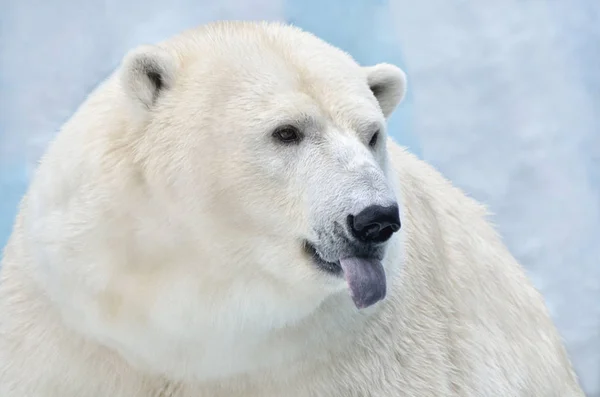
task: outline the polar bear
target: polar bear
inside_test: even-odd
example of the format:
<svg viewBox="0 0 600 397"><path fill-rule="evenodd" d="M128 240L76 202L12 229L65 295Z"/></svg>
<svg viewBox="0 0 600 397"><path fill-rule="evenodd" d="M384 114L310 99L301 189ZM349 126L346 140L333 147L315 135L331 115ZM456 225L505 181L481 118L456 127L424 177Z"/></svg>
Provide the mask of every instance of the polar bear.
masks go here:
<svg viewBox="0 0 600 397"><path fill-rule="evenodd" d="M109 397L508 396L583 396L568 358L541 298L487 221L485 209L386 136L385 121L404 97L407 78L399 68L388 64L360 67L349 55L296 28L279 23L219 22L193 29L161 43L138 47L125 57L120 67L88 97L50 145L24 198L2 262L0 293L0 396L5 397Z"/></svg>

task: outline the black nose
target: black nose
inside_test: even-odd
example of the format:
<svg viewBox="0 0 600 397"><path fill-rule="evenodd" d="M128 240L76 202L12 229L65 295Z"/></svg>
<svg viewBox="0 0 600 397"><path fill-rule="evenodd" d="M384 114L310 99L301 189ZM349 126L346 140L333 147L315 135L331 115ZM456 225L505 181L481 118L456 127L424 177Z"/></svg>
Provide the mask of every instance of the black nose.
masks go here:
<svg viewBox="0 0 600 397"><path fill-rule="evenodd" d="M392 235L400 229L401 225L398 206L396 204L389 206L373 205L364 209L355 216L351 215L348 216L348 225L353 235L360 241L372 243L381 243L387 241Z"/></svg>

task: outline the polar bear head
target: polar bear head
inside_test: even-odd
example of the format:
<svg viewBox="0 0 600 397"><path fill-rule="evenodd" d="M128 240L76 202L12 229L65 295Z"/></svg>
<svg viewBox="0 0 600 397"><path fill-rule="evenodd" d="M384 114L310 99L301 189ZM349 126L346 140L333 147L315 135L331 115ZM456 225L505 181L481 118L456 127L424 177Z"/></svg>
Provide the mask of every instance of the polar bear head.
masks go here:
<svg viewBox="0 0 600 397"><path fill-rule="evenodd" d="M132 359L155 369L202 367L193 373L221 373L243 368L244 347L233 341L242 334L247 343L265 330L289 326L312 314L331 294L349 294L358 308L369 307L386 296L386 246L401 226L398 197L386 150L386 120L404 96L406 83L403 71L387 63L362 68L347 54L298 29L278 24L219 23L192 30L160 44L133 49L124 59L114 78L95 92L66 127L45 161L83 173L89 200L79 200L89 221L99 223L65 239L63 250L39 253L40 260L61 262L62 268L73 262L68 278L79 272L78 282L69 286L53 273L65 306L73 305L73 322ZM82 154L67 167L68 155L57 159L61 145ZM74 129L84 138L65 138ZM53 234L62 226L52 224ZM35 230L44 230L40 220ZM85 271L75 263L86 263Z"/></svg>
<svg viewBox="0 0 600 397"><path fill-rule="evenodd" d="M381 264L388 239L401 227L398 204L387 163L385 118L392 112L404 95L405 75L399 68L386 64L361 68L346 54L299 30L281 26L250 30L231 25L222 28L219 35L199 38L200 43L183 41L179 48L141 47L128 55L121 70L122 85L147 121L141 150L147 167L152 170L154 187L166 192L164 207L198 240L212 248L208 257L236 278L240 276L240 266L249 267L251 272L275 280L288 290L328 286L339 287L344 277L357 307L369 306L385 296L385 272Z"/></svg>

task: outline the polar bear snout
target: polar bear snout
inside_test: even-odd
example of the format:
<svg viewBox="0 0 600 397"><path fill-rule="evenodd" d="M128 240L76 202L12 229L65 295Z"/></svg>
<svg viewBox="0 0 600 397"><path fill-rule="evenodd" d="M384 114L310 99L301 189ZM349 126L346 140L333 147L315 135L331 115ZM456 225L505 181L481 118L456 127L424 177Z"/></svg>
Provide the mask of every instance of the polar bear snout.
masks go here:
<svg viewBox="0 0 600 397"><path fill-rule="evenodd" d="M362 309L373 305L385 298L387 287L386 273L383 262L385 252L384 245L401 227L399 205L395 201L392 204L371 204L361 209L355 214L347 215L345 231L339 229L340 223L334 222L337 227L326 243L318 247L309 242L305 243L305 250L311 257L316 265L327 273L344 277L351 297L356 307Z"/></svg>
<svg viewBox="0 0 600 397"><path fill-rule="evenodd" d="M387 206L377 205L371 205L365 208L356 215L348 215L347 222L352 235L358 240L365 243L383 243L390 239L393 234L400 230L401 224L398 205L396 203Z"/></svg>

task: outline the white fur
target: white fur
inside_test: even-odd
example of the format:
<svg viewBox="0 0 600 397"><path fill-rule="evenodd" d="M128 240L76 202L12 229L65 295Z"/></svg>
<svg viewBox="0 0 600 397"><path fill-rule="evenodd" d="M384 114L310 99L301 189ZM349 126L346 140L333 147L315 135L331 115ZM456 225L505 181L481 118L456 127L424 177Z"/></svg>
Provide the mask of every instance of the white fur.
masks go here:
<svg viewBox="0 0 600 397"><path fill-rule="evenodd" d="M267 23L215 23L188 32L155 46L146 46L129 53L120 69L89 97L49 147L23 203L3 260L0 289L0 397L181 397L292 396L583 396L567 356L541 298L485 219L485 210L427 165L385 138L385 119L402 99L406 85L404 73L390 64L361 68L348 55L295 28ZM354 308L344 281L318 271L301 248L302 239L330 235L330 225L370 204L386 204L400 200L402 228L387 244L384 264L388 278L388 297L362 312ZM274 141L270 133L281 124L297 123L306 137L300 145L284 146ZM383 136L373 149L366 145L377 128ZM161 85L147 76L148 69L161 74ZM328 255L340 254L333 243Z"/></svg>

